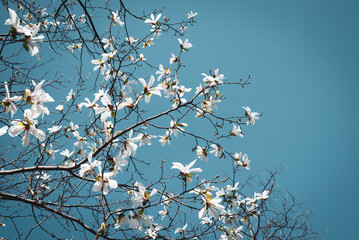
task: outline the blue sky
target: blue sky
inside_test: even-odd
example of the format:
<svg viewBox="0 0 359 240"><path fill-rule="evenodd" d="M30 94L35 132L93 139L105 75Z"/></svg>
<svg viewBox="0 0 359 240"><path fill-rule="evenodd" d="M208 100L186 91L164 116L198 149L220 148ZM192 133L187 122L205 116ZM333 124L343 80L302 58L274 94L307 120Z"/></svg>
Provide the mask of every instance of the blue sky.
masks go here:
<svg viewBox="0 0 359 240"><path fill-rule="evenodd" d="M247 134L240 146L241 150L248 153L252 162L253 171L257 173L280 167L284 168L279 178L279 184L283 190L288 190L314 212L311 221L317 231L328 231L323 239L358 239L359 235L356 230L359 208L356 200L359 196L357 191L359 162L358 157L357 136L359 132L356 122L358 118L358 91L359 16L357 12L359 3L355 1L291 1L285 0L264 1L207 1L155 2L156 7L166 6L164 15L178 18L192 10L198 12L197 22L193 28L189 29L186 35L194 46L191 50L186 61L188 76L197 76L201 73L218 67L228 79L244 78L251 73L252 85L242 91L228 92L238 100L238 105L221 106L227 111L237 112L242 106L250 106L257 111L264 111L263 117L254 127L245 130ZM128 1L129 9L136 11L136 5ZM150 10L152 3L143 2L143 7Z"/></svg>

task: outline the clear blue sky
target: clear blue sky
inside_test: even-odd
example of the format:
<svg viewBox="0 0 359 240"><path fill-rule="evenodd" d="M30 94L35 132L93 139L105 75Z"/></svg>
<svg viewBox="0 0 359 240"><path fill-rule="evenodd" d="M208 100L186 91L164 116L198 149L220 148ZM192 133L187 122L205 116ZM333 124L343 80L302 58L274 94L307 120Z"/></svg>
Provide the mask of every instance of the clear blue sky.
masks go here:
<svg viewBox="0 0 359 240"><path fill-rule="evenodd" d="M359 30L359 1L306 0L296 1L291 0L257 1L206 1L158 1L152 2L142 1L141 6L145 8L166 6L164 15L178 19L191 10L198 12L197 23L186 35L194 46L186 59L188 75L195 76L212 68L218 68L229 79L236 79L251 74L253 80L251 86L242 91L230 93L238 96L238 106L232 110L230 106L225 110L236 112L243 106L250 106L255 110L264 112L263 117L256 126L247 130L247 134L240 148L249 154L254 172L258 173L281 166L285 169L280 176L279 183L282 189L287 189L314 211L311 221L316 230L321 231L329 230L323 239L359 239L357 230L359 209L358 200L359 164L358 159L359 151L357 138L359 131L357 120L359 116L358 110ZM130 10L136 10L137 4L127 0Z"/></svg>

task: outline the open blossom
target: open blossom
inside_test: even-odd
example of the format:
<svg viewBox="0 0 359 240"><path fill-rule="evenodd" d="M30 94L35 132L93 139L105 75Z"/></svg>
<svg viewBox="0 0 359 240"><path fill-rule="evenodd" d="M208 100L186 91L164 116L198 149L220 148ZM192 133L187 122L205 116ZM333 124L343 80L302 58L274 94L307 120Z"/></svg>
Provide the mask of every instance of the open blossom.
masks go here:
<svg viewBox="0 0 359 240"><path fill-rule="evenodd" d="M203 157L206 161L207 163L208 161L208 157L207 148L203 147L197 146L196 150L198 158L200 158L200 160L203 160Z"/></svg>
<svg viewBox="0 0 359 240"><path fill-rule="evenodd" d="M3 126L5 127L1 127L0 130L0 136L1 136L7 133L8 127L9 126Z"/></svg>
<svg viewBox="0 0 359 240"><path fill-rule="evenodd" d="M65 151L60 152L60 155L63 155L66 159L73 155L74 152L73 151L71 152L70 153L68 149L63 150Z"/></svg>
<svg viewBox="0 0 359 240"><path fill-rule="evenodd" d="M101 173L101 161L95 160L93 162L92 158L92 154L94 153L90 152L88 156L88 160L89 164L87 163L81 164L79 174L82 177L86 176L90 174L92 174L96 167L98 168L98 172ZM64 157L68 157L72 155L67 152L69 151L65 152L66 151L62 152L59 154L66 156Z"/></svg>
<svg viewBox="0 0 359 240"><path fill-rule="evenodd" d="M219 69L217 68L213 73L212 75L208 75L208 76L204 73L201 74L204 76L203 81L205 83L210 84L210 86L215 86L223 83L224 76L223 74L219 74Z"/></svg>
<svg viewBox="0 0 359 240"><path fill-rule="evenodd" d="M188 49L192 47L192 44L188 42L190 41L187 39L183 42L182 40L178 38L178 40L180 44L181 49L184 51L188 51Z"/></svg>
<svg viewBox="0 0 359 240"><path fill-rule="evenodd" d="M77 44L73 43L73 44L68 46L67 48L73 53L75 51L73 50L80 49L82 48L82 44L80 43Z"/></svg>
<svg viewBox="0 0 359 240"><path fill-rule="evenodd" d="M142 136L140 133L137 137L132 138L133 132L132 128L129 134L129 138L123 141L124 151L123 157L134 156L136 155L136 151L138 147L136 143L135 145L135 142L139 142L141 140Z"/></svg>
<svg viewBox="0 0 359 240"><path fill-rule="evenodd" d="M104 49L108 49L106 48L110 47L111 51L114 51L114 46L115 42L114 41L114 37L112 36L108 39L104 38L102 39L102 43L106 44L104 45Z"/></svg>
<svg viewBox="0 0 359 240"><path fill-rule="evenodd" d="M238 153L234 153L233 155L236 163L241 166L247 169L248 170L250 170L250 165L249 167L250 161L248 158L248 155L246 154L244 154L242 159L241 160L242 155L241 151L238 155Z"/></svg>
<svg viewBox="0 0 359 240"><path fill-rule="evenodd" d="M124 21L123 23L118 15L119 13L119 11L114 12L112 11L111 11L112 15L111 17L111 21L114 26L116 26L116 23L120 25L121 26L125 25L124 24Z"/></svg>
<svg viewBox="0 0 359 240"><path fill-rule="evenodd" d="M254 198L256 198L258 200L264 200L268 198L269 196L269 190L265 190L265 191L262 192L264 193L256 193L254 194Z"/></svg>
<svg viewBox="0 0 359 240"><path fill-rule="evenodd" d="M145 98L145 102L148 103L150 102L151 97L153 97L153 94L160 96L161 96L160 87L152 87L153 83L154 83L154 79L153 75L151 75L150 80L148 84L146 84L145 80L143 78L139 78L139 80L143 86L143 93Z"/></svg>
<svg viewBox="0 0 359 240"><path fill-rule="evenodd" d="M16 12L13 10L9 8L8 9L10 18L5 21L5 25L11 25L12 29L10 30L13 37L16 33L20 34L22 33L26 35L31 35L31 29L27 27L22 26L19 18Z"/></svg>
<svg viewBox="0 0 359 240"><path fill-rule="evenodd" d="M197 12L193 13L193 11L191 11L191 12L186 15L188 15L188 19L193 19L197 14Z"/></svg>
<svg viewBox="0 0 359 240"><path fill-rule="evenodd" d="M219 217L219 215L216 209L220 210L220 211L225 209L225 207L219 203L223 200L222 199L218 197L212 198L210 194L207 194L206 197L202 196L202 202L204 203L204 207L200 210L198 215L200 220L201 219L204 218L206 212L215 219L217 220Z"/></svg>
<svg viewBox="0 0 359 240"><path fill-rule="evenodd" d="M230 132L231 135L235 136L239 136L243 138L243 135L241 127L239 125L238 127L233 124L233 128Z"/></svg>
<svg viewBox="0 0 359 240"><path fill-rule="evenodd" d="M182 33L183 33L189 28L184 25L180 25L182 26L178 29L182 31Z"/></svg>
<svg viewBox="0 0 359 240"><path fill-rule="evenodd" d="M166 134L167 135L171 135L172 133L176 136L174 137L178 137L178 131L183 132L184 132L184 129L181 127L185 127L189 126L185 123L182 123L176 122L172 120L171 119L170 126L171 126L168 130Z"/></svg>
<svg viewBox="0 0 359 240"><path fill-rule="evenodd" d="M98 70L100 67L100 72L103 76L105 73L106 67L107 57L103 57L102 60L98 59L91 60L91 63L96 65L93 70L94 71Z"/></svg>
<svg viewBox="0 0 359 240"><path fill-rule="evenodd" d="M172 53L171 52L172 57L170 59L170 64L175 63L173 62L178 62L178 60L179 60L177 56L176 56Z"/></svg>
<svg viewBox="0 0 359 240"><path fill-rule="evenodd" d="M50 112L46 106L44 106L44 103L49 102L54 102L54 99L47 93L42 89L42 86L45 81L46 80L42 80L39 84L36 84L33 80L32 82L34 86L34 91L31 93L29 89L26 89L25 94L25 99L28 104L32 104L32 108L36 114L41 115L41 113L43 118L45 114L49 115Z"/></svg>
<svg viewBox="0 0 359 240"><path fill-rule="evenodd" d="M10 95L7 82L4 82L5 92L6 90L6 95L4 100L2 100L2 105L4 109L3 109L5 113L11 112L10 113L12 118L17 111L17 109L14 103L12 102L20 101L21 99L21 97L20 96L10 97Z"/></svg>
<svg viewBox="0 0 359 240"><path fill-rule="evenodd" d="M74 93L72 88L66 97L67 102L73 99L74 99Z"/></svg>
<svg viewBox="0 0 359 240"><path fill-rule="evenodd" d="M255 112L252 112L250 107L244 107L242 108L246 110L245 116L246 115L248 118L246 125L254 125L257 119L258 120L259 118L259 113Z"/></svg>
<svg viewBox="0 0 359 240"><path fill-rule="evenodd" d="M239 233L242 230L243 226L240 226L237 228L236 229L232 227L224 226L222 231L224 232L221 236L221 240L238 240L243 239L243 235Z"/></svg>
<svg viewBox="0 0 359 240"><path fill-rule="evenodd" d="M34 113L35 112L30 109L26 109L24 112L24 120L18 120L18 119L11 122L13 125L9 130L8 132L11 137L14 137L18 135L22 132L25 131L25 135L22 139L22 145L25 147L29 145L29 135L30 133L37 137L40 141L44 141L46 137L45 133L42 130L36 129L35 125L37 124L37 120L34 119L38 116L38 115Z"/></svg>
<svg viewBox="0 0 359 240"><path fill-rule="evenodd" d="M51 133L58 133L59 131L62 127L63 126L53 126L53 127L46 129Z"/></svg>
<svg viewBox="0 0 359 240"><path fill-rule="evenodd" d="M187 165L184 166L184 165L178 162L173 162L172 164L174 165L170 168L172 169L176 169L180 170L180 175L182 175L184 181L191 182L192 180L191 178L193 174L193 172L202 172L202 169L200 168L195 168L191 169L191 168L195 163L198 160L195 160L193 161Z"/></svg>
<svg viewBox="0 0 359 240"><path fill-rule="evenodd" d="M222 158L224 154L223 150L225 150L222 147L217 144L211 144L211 147L214 149L210 151L210 153L215 155L217 157Z"/></svg>
<svg viewBox="0 0 359 240"><path fill-rule="evenodd" d="M156 17L155 19L155 17L153 13L152 13L150 17L150 19L146 19L145 22L146 23L150 23L152 28L156 27L158 24L158 20L160 19L161 15L162 14L158 14Z"/></svg>
<svg viewBox="0 0 359 240"><path fill-rule="evenodd" d="M176 235L178 233L183 234L184 233L187 226L187 222L182 228L176 228L175 233Z"/></svg>
<svg viewBox="0 0 359 240"><path fill-rule="evenodd" d="M135 37L130 36L128 39L126 36L125 40L131 45L132 45L139 40L134 38Z"/></svg>
<svg viewBox="0 0 359 240"><path fill-rule="evenodd" d="M41 24L38 24L35 28L31 33L30 35L26 35L25 38L25 45L22 46L24 46L26 51L29 51L31 56L32 56L36 55L38 60L39 60L39 53L40 47L35 43L42 42L44 38L44 36L43 35L35 36L38 32L40 28Z"/></svg>
<svg viewBox="0 0 359 240"><path fill-rule="evenodd" d="M105 196L106 195L109 193L109 189L107 188L117 188L118 186L118 184L116 180L110 179L115 175L111 172L107 172L109 173L104 173L103 176L99 175L96 176L97 180L94 185L93 187L93 191L96 192L103 190L102 191Z"/></svg>
<svg viewBox="0 0 359 240"><path fill-rule="evenodd" d="M159 67L159 71L156 71L156 74L160 74L159 75L157 79L158 82L163 76L168 75L171 73L171 70L167 68L164 68L162 64L160 64Z"/></svg>

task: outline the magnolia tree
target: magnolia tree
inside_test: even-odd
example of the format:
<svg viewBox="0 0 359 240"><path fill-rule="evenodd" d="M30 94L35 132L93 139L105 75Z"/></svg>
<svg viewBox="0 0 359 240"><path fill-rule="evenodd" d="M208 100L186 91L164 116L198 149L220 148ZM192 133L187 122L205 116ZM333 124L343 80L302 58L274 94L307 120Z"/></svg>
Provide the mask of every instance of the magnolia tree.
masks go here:
<svg viewBox="0 0 359 240"><path fill-rule="evenodd" d="M0 198L1 234L8 239L24 239L42 236L46 238L145 239L314 239L318 236L310 230L306 211L296 211L294 198L287 194L281 200L275 190L275 172L258 181L253 177L239 179L237 175L250 170L250 161L247 154L243 154L227 142L244 138L242 129L254 125L261 115L247 106L237 107L233 117L216 109L227 100L222 91L225 87L242 89L251 82L249 78L229 80L216 68L193 78L191 88L181 76L185 64L183 58L193 47L190 40L184 36L187 29L195 23L197 13L192 11L180 21L173 21L161 11L144 11L140 15L128 9L123 1L96 1L84 0L41 3L3 0L4 25L1 32L2 112L0 116L1 125ZM147 50L163 37L177 44L176 48L167 50L171 53L160 65L150 58L157 52ZM205 170L217 167L225 162L232 168L219 175L209 176ZM156 156L169 151L166 160Z"/></svg>

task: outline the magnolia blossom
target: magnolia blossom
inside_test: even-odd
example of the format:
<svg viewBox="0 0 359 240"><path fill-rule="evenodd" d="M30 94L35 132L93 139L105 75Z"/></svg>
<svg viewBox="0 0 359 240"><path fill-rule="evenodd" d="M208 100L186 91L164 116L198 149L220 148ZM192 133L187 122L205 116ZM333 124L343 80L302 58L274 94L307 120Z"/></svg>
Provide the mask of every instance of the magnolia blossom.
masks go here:
<svg viewBox="0 0 359 240"><path fill-rule="evenodd" d="M128 39L126 36L125 40L131 45L132 45L139 40L134 38L135 37L130 36Z"/></svg>
<svg viewBox="0 0 359 240"><path fill-rule="evenodd" d="M87 163L81 164L79 174L82 177L84 177L84 175L92 174L94 170L97 166L98 170L98 172L101 173L101 161L95 160L93 162L92 158L92 154L94 153L90 152L88 156L88 161L90 164ZM63 154L63 152L62 151L61 155L68 154L67 152Z"/></svg>
<svg viewBox="0 0 359 240"><path fill-rule="evenodd" d="M204 75L203 82L206 83L210 84L210 86L215 86L221 84L223 84L224 75L223 74L219 74L219 69L217 68L213 73L212 75L208 75L208 76L204 73L202 73L203 77Z"/></svg>
<svg viewBox="0 0 359 240"><path fill-rule="evenodd" d="M3 126L5 127L1 127L0 130L0 136L1 136L7 133L8 127L9 126Z"/></svg>
<svg viewBox="0 0 359 240"><path fill-rule="evenodd" d="M248 155L246 154L244 154L242 159L241 161L242 153L234 153L234 158L237 164L247 169L248 170L250 170L250 166L249 165L251 161L248 159Z"/></svg>
<svg viewBox="0 0 359 240"><path fill-rule="evenodd" d="M7 82L4 82L5 92L6 90L6 96L4 100L3 99L2 103L4 110L5 114L6 113L10 112L12 118L17 111L17 109L14 103L12 102L20 101L21 99L21 97L20 96L10 97L10 95Z"/></svg>
<svg viewBox="0 0 359 240"><path fill-rule="evenodd" d="M59 105L55 108L55 109L61 112L65 109L64 108L62 104L61 104Z"/></svg>
<svg viewBox="0 0 359 240"><path fill-rule="evenodd" d="M202 200L204 204L204 207L200 210L198 215L200 220L201 219L205 216L205 214L208 210L208 214L217 220L219 217L219 215L216 209L220 210L224 210L225 208L224 206L219 203L222 201L219 197L216 197L212 199L210 195L206 195L206 197L202 196Z"/></svg>
<svg viewBox="0 0 359 240"><path fill-rule="evenodd" d="M171 126L169 130L167 131L166 135L171 135L172 133L176 136L174 137L178 137L178 131L183 132L184 132L184 129L181 127L185 127L189 126L185 123L182 123L176 122L172 120L171 119L170 126Z"/></svg>
<svg viewBox="0 0 359 240"><path fill-rule="evenodd" d="M197 12L193 13L193 11L191 11L191 12L186 15L188 15L188 19L193 19L197 14Z"/></svg>
<svg viewBox="0 0 359 240"><path fill-rule="evenodd" d="M8 132L11 137L14 137L18 135L22 132L25 131L25 135L22 139L22 145L25 147L29 145L29 135L30 133L37 137L40 141L44 141L46 137L45 133L42 130L36 129L35 125L37 124L37 120L34 119L38 116L34 111L30 109L26 109L24 112L24 120L20 120L18 119L11 122L13 125L9 130Z"/></svg>
<svg viewBox="0 0 359 240"><path fill-rule="evenodd" d="M158 82L163 76L168 75L171 73L171 70L167 68L164 68L162 64L160 64L159 67L159 71L156 72L156 74L160 74L159 75L157 79Z"/></svg>
<svg viewBox="0 0 359 240"><path fill-rule="evenodd" d="M109 173L104 173L103 176L97 175L97 180L94 185L93 187L93 191L96 192L103 190L102 191L104 195L106 195L110 192L109 191L108 187L113 188L117 188L118 184L116 180L111 179L109 179L115 175L111 172L107 172Z"/></svg>
<svg viewBox="0 0 359 240"><path fill-rule="evenodd" d="M210 153L215 155L217 157L222 158L224 154L223 150L224 150L220 145L216 144L211 144L211 147L214 149L210 151Z"/></svg>
<svg viewBox="0 0 359 240"><path fill-rule="evenodd" d="M180 30L181 30L183 34L184 32L189 28L184 25L181 25L179 29Z"/></svg>
<svg viewBox="0 0 359 240"><path fill-rule="evenodd" d="M222 231L225 232L221 235L221 239L219 240L238 240L243 239L243 235L239 233L242 231L243 226L240 226L237 228L236 229L232 227L224 226Z"/></svg>
<svg viewBox="0 0 359 240"><path fill-rule="evenodd" d="M150 80L148 84L146 84L145 80L143 78L139 78L139 80L143 86L143 93L145 98L145 102L148 103L150 102L151 97L153 97L153 94L160 96L161 96L160 87L152 87L153 84L155 79L154 79L153 75L151 75Z"/></svg>
<svg viewBox="0 0 359 240"><path fill-rule="evenodd" d="M193 174L193 172L202 172L202 169L200 168L195 168L191 169L191 168L195 163L198 160L195 160L193 161L187 165L184 166L184 165L178 162L173 162L172 164L174 165L170 168L172 169L176 169L180 170L180 174L182 175L184 181L191 182L192 180L191 178Z"/></svg>
<svg viewBox="0 0 359 240"><path fill-rule="evenodd" d="M130 193L132 197L131 198L132 204L134 208L140 206L142 206L141 207L146 205L150 198L151 197L157 193L157 189L152 189L152 190L149 194L146 189L143 185L142 183L136 182L133 186L138 188L138 190L132 190L128 193Z"/></svg>
<svg viewBox="0 0 359 240"><path fill-rule="evenodd" d="M146 23L150 23L152 28L156 27L158 24L158 20L160 19L161 15L162 14L158 14L156 17L155 19L155 17L153 13L152 13L150 17L150 19L146 19L145 22Z"/></svg>
<svg viewBox="0 0 359 240"><path fill-rule="evenodd" d="M135 142L139 142L141 140L142 136L140 133L137 137L132 138L133 132L132 128L129 134L129 138L123 141L124 151L123 157L134 156L135 156L137 148L138 148L137 144L135 144Z"/></svg>
<svg viewBox="0 0 359 240"><path fill-rule="evenodd" d="M182 40L178 38L178 40L180 44L181 49L184 51L188 51L188 49L192 47L192 44L188 42L190 41L187 39L183 42Z"/></svg>
<svg viewBox="0 0 359 240"><path fill-rule="evenodd" d="M114 46L115 42L114 41L114 37L112 36L108 39L104 38L102 39L102 43L106 44L104 45L104 49L108 48L109 46L112 52L113 50L114 52Z"/></svg>
<svg viewBox="0 0 359 240"><path fill-rule="evenodd" d="M60 152L60 155L63 155L66 159L72 156L74 152L73 151L71 152L70 153L68 149L63 150L65 151Z"/></svg>
<svg viewBox="0 0 359 240"><path fill-rule="evenodd" d="M38 24L35 28L31 33L31 34L25 36L25 42L26 44L24 46L26 51L30 51L30 55L32 56L36 55L38 60L39 60L39 53L40 47L35 43L42 42L44 38L44 36L43 35L37 36L35 36L38 32L40 28L41 24Z"/></svg>
<svg viewBox="0 0 359 240"><path fill-rule="evenodd" d="M10 18L5 21L5 25L11 25L12 29L12 31L16 31L12 34L20 33L19 34L23 33L28 36L29 35L31 35L31 29L27 27L22 26L19 18L15 11L9 8L8 9Z"/></svg>
<svg viewBox="0 0 359 240"><path fill-rule="evenodd" d="M264 200L268 198L269 196L269 190L265 190L265 191L262 192L264 193L255 193L254 196L257 200Z"/></svg>
<svg viewBox="0 0 359 240"><path fill-rule="evenodd" d="M124 24L124 21L123 23L118 15L119 13L119 11L114 12L112 11L111 10L112 15L111 17L111 21L115 27L116 25L116 23L120 25L121 26L125 25Z"/></svg>
<svg viewBox="0 0 359 240"><path fill-rule="evenodd" d="M176 228L175 232L173 233L177 234L178 233L183 234L187 226L187 222L182 228Z"/></svg>
<svg viewBox="0 0 359 240"><path fill-rule="evenodd" d="M241 136L239 137L243 138L242 130L240 126L236 127L234 123L233 125L233 128L230 132L231 135L236 136Z"/></svg>
<svg viewBox="0 0 359 240"><path fill-rule="evenodd" d="M113 157L113 162L114 160L115 165L114 167L116 171L120 170L122 174L123 171L123 167L127 165L128 163L128 162L124 157L122 154L118 154L117 156Z"/></svg>
<svg viewBox="0 0 359 240"><path fill-rule="evenodd" d="M170 59L170 64L175 63L173 62L178 62L179 60L179 58L172 53L171 52L172 57Z"/></svg>
<svg viewBox="0 0 359 240"><path fill-rule="evenodd" d="M258 120L259 118L259 113L255 112L251 112L251 108L249 107L244 107L242 108L246 110L245 116L246 115L248 118L246 125L254 125L257 119Z"/></svg>
<svg viewBox="0 0 359 240"><path fill-rule="evenodd" d="M207 149L208 148L204 147L197 146L196 150L198 158L200 158L200 160L203 160L203 157L206 161L207 163L208 161L208 156Z"/></svg>
<svg viewBox="0 0 359 240"><path fill-rule="evenodd" d="M106 66L107 57L103 57L102 60L98 59L91 60L91 63L96 65L93 70L94 71L98 70L100 67L100 72L103 76L105 74Z"/></svg>
<svg viewBox="0 0 359 240"><path fill-rule="evenodd" d="M53 126L53 127L46 129L50 132L48 133L58 133L59 131L62 127L63 126Z"/></svg>
<svg viewBox="0 0 359 240"><path fill-rule="evenodd" d="M86 18L85 14L82 14L82 15L78 17L78 21L82 24L86 23Z"/></svg>
<svg viewBox="0 0 359 240"><path fill-rule="evenodd" d="M41 115L42 113L42 119L44 116L44 114L49 115L50 112L46 106L44 106L44 103L49 102L54 102L54 99L47 93L42 89L42 86L45 81L46 80L42 80L39 84L36 84L33 80L32 82L34 86L34 91L31 93L29 89L26 89L25 94L25 99L28 104L32 104L32 108L37 115Z"/></svg>

